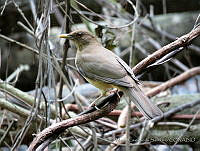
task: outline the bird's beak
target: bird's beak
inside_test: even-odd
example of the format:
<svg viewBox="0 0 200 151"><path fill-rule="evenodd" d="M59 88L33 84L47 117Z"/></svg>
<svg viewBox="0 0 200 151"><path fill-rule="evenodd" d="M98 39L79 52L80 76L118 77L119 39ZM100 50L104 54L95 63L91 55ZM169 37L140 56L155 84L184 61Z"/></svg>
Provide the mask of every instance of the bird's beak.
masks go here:
<svg viewBox="0 0 200 151"><path fill-rule="evenodd" d="M73 39L73 36L70 34L63 34L59 35L60 38Z"/></svg>

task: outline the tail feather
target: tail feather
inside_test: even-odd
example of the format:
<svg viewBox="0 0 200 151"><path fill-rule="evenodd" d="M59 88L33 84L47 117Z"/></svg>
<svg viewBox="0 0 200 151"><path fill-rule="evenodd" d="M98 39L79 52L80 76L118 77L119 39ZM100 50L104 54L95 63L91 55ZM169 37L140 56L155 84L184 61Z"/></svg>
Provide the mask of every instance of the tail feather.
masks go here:
<svg viewBox="0 0 200 151"><path fill-rule="evenodd" d="M128 96L131 101L133 101L133 102L139 110L146 118L151 119L157 116L159 116L163 114L161 110L155 105L153 103L148 97L144 95L144 94L140 89L139 87L134 87L130 88L126 88L124 91L124 93Z"/></svg>

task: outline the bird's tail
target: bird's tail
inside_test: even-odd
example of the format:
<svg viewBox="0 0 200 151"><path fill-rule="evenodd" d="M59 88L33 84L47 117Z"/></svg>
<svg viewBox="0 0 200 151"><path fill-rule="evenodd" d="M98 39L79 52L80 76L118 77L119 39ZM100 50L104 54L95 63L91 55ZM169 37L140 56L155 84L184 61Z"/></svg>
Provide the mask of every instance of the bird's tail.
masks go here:
<svg viewBox="0 0 200 151"><path fill-rule="evenodd" d="M161 110L155 105L153 103L148 97L144 95L144 94L140 89L139 87L133 87L131 88L125 88L124 93L128 96L131 101L133 101L133 102L139 110L146 118L151 119L157 116L159 116L163 114Z"/></svg>

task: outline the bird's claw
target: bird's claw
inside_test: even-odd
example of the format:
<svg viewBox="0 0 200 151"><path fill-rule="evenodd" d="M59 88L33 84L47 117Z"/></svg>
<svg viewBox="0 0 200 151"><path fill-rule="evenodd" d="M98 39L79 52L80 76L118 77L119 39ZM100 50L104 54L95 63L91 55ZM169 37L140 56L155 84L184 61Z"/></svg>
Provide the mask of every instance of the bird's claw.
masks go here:
<svg viewBox="0 0 200 151"><path fill-rule="evenodd" d="M111 89L109 92L108 90L109 94L117 93L118 91L118 89L116 88Z"/></svg>
<svg viewBox="0 0 200 151"><path fill-rule="evenodd" d="M120 91L116 88L114 88L108 92L111 94L116 93L119 98L121 98L121 97L118 92Z"/></svg>

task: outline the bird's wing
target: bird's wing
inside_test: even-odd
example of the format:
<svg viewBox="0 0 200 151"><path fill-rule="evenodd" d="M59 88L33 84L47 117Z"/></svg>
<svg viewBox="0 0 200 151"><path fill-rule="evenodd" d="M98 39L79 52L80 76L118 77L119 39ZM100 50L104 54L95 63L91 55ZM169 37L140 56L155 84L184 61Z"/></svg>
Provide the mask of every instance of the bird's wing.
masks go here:
<svg viewBox="0 0 200 151"><path fill-rule="evenodd" d="M139 81L135 75L134 74L132 69L123 61L120 57L116 56L117 61L121 64L130 75L135 81L135 82L139 83Z"/></svg>
<svg viewBox="0 0 200 151"><path fill-rule="evenodd" d="M79 71L84 77L89 78L93 80L96 80L120 86L129 87L133 87L133 80L129 74L126 68L122 65L122 61L117 61L120 59L116 59L116 55L108 50L103 51L102 49L99 53L99 50L97 53L93 54L90 53L88 54L81 55L81 57L77 58L76 64Z"/></svg>

